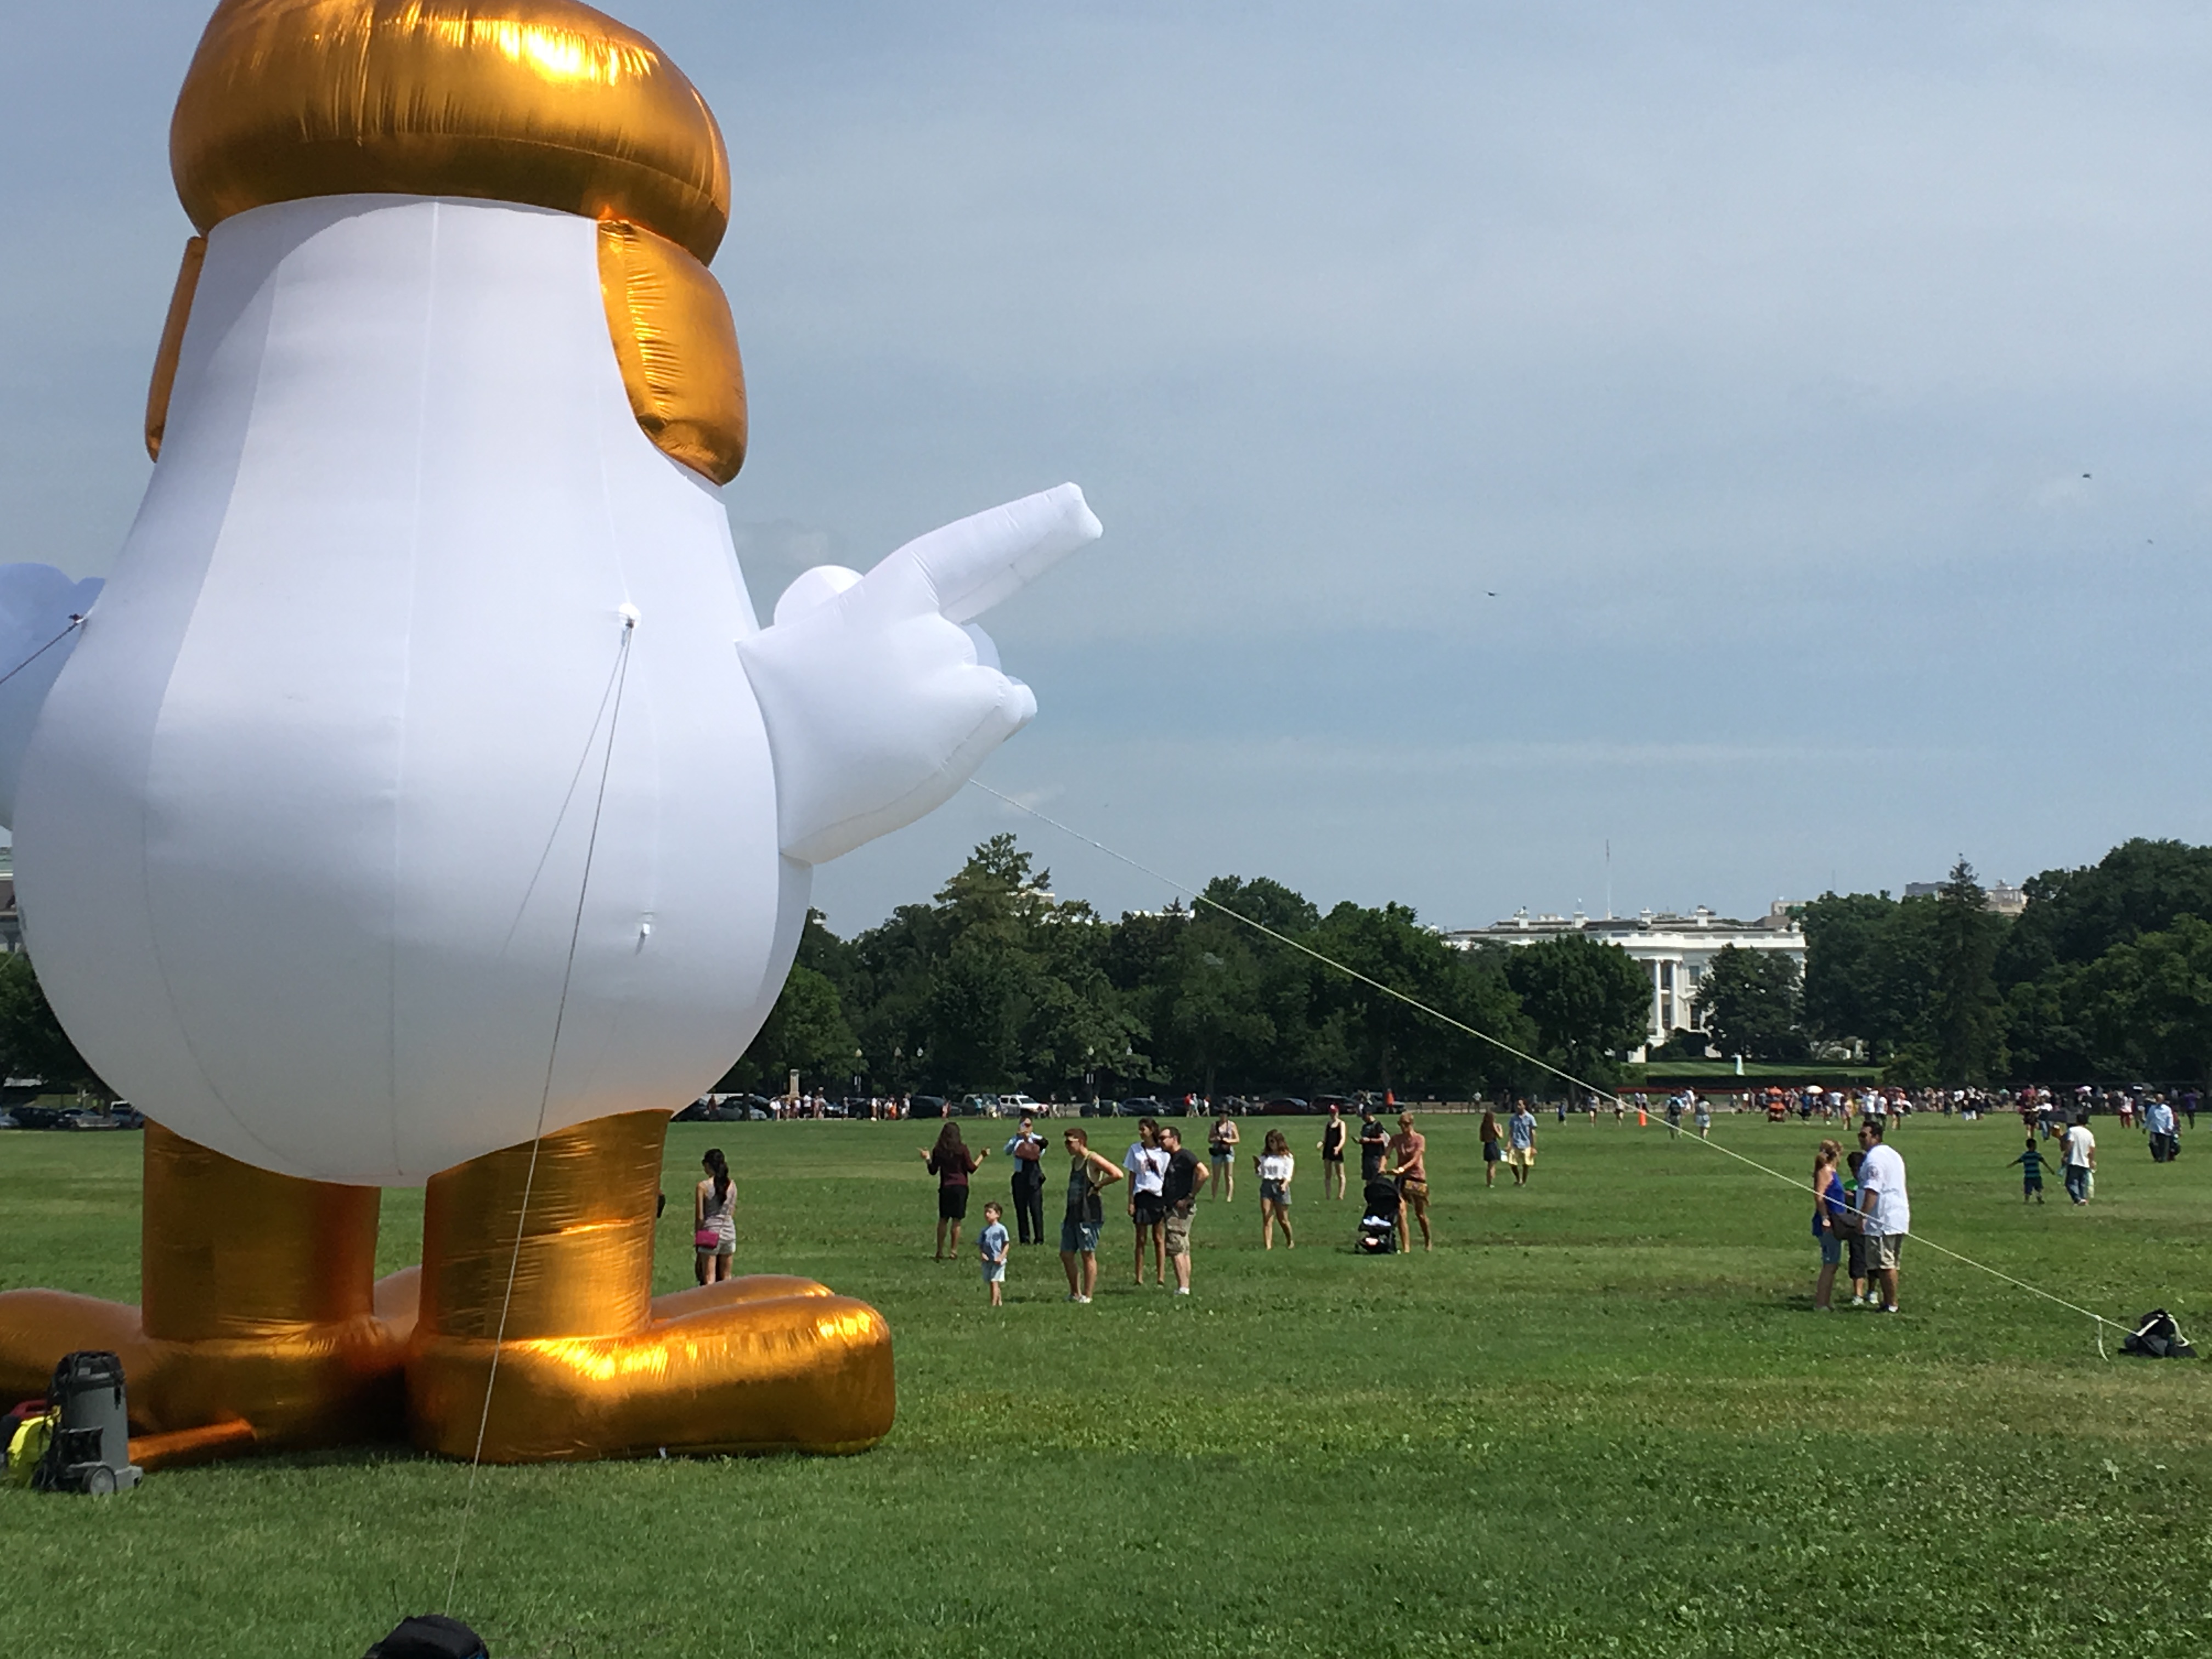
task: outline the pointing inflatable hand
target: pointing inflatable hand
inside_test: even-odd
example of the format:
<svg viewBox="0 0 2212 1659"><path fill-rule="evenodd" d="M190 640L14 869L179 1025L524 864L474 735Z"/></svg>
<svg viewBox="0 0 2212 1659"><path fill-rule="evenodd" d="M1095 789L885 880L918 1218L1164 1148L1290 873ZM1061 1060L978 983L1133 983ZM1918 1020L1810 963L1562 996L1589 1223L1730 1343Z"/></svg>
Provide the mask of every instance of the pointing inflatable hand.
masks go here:
<svg viewBox="0 0 2212 1659"><path fill-rule="evenodd" d="M994 748L1033 718L1037 706L1027 686L1000 672L995 647L970 621L1102 532L1078 487L1071 483L961 520L903 545L865 576L840 567L818 567L800 575L777 603L773 626L738 645L769 734L775 772L781 845L786 855L809 864L823 862L920 817L951 797Z"/></svg>

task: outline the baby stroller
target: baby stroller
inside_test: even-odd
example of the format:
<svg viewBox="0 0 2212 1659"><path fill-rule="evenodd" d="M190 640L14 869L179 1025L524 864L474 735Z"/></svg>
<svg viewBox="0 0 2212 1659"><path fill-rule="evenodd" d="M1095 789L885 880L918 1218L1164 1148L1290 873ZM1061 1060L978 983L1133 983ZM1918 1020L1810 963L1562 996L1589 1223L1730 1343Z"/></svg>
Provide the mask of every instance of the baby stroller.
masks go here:
<svg viewBox="0 0 2212 1659"><path fill-rule="evenodd" d="M1356 1248L1360 1255L1389 1255L1396 1249L1396 1220L1401 1200L1395 1182L1380 1174L1366 1182L1364 1188L1364 1213L1359 1224Z"/></svg>

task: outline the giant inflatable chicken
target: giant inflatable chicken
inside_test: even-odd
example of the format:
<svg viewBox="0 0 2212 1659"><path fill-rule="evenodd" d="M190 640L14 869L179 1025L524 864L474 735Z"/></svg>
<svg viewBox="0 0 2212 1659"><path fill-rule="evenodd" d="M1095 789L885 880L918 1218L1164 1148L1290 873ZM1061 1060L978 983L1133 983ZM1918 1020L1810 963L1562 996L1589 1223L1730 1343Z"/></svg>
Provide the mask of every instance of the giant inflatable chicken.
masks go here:
<svg viewBox="0 0 2212 1659"><path fill-rule="evenodd" d="M815 865L927 812L1036 709L971 619L1099 531L1072 484L992 510L909 543L865 575L827 567L799 578L760 627L738 567L720 493L743 460L747 417L733 322L708 268L729 215L728 158L707 105L654 43L575 0L222 0L190 66L171 127L173 178L194 224L152 380L146 435L157 460L142 507L104 590L34 566L0 571L0 640L28 663L0 687L0 811L12 827L26 938L57 1015L95 1068L148 1111L141 1307L33 1290L0 1295L0 1392L35 1393L63 1352L110 1347L125 1358L135 1427L176 1443L294 1447L354 1440L404 1422L424 1448L505 1461L872 1443L894 1410L889 1332L876 1310L801 1279L761 1276L652 1298L653 1213L667 1115L715 1079L767 1017L794 955ZM380 1188L427 1183L422 1268L372 1284Z"/></svg>

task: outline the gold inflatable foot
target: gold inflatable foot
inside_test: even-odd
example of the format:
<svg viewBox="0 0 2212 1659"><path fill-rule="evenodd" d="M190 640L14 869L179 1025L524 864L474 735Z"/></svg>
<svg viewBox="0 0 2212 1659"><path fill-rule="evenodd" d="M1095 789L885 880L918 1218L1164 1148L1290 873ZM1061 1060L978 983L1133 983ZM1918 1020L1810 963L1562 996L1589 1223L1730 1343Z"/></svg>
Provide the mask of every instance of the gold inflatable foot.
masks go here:
<svg viewBox="0 0 2212 1659"><path fill-rule="evenodd" d="M44 1394L56 1361L74 1349L112 1349L123 1359L132 1429L144 1436L188 1437L166 1444L195 1456L350 1443L397 1433L402 1419L403 1361L413 1322L414 1272L372 1285L380 1192L299 1180L244 1165L150 1123L145 1131L141 1307L40 1289L0 1294L0 1392L10 1401Z"/></svg>
<svg viewBox="0 0 2212 1659"><path fill-rule="evenodd" d="M531 1178L529 1146L505 1149L434 1176L426 1193L422 1310L407 1367L408 1410L418 1446L463 1458L501 1462L792 1449L836 1452L863 1450L890 1431L895 1400L888 1327L877 1310L802 1279L759 1275L653 1298L650 1294L655 1202L668 1116L657 1110L608 1116L544 1138ZM526 1178L531 1190L518 1255L516 1230ZM493 1351L505 1305L505 1329L494 1373Z"/></svg>

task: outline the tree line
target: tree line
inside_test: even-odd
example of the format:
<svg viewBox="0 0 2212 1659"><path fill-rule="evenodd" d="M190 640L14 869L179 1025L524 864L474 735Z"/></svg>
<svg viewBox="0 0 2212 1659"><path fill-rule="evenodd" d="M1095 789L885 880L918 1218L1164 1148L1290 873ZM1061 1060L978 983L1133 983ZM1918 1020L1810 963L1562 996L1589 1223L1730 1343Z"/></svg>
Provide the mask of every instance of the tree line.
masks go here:
<svg viewBox="0 0 2212 1659"><path fill-rule="evenodd" d="M2047 871L2022 884L2027 905L2016 917L1990 911L1973 869L1962 857L1936 895L1893 900L1888 894L1826 894L1798 909L1808 947L1802 983L1792 963L1731 950L1719 953L1699 988L1698 1005L1718 1048L1753 1059L1790 1060L1844 1045L1883 1066L1888 1080L1915 1085L2194 1080L2212 1077L2212 850L2171 840L2130 839L2090 866Z"/></svg>
<svg viewBox="0 0 2212 1659"><path fill-rule="evenodd" d="M1391 1090L1412 1098L1467 1097L1540 1086L1540 1070L1377 989L1375 981L1577 1075L1604 1083L1645 1036L1650 995L1648 976L1619 950L1573 936L1527 948L1454 949L1403 904L1319 906L1270 878L1217 877L1194 903L1107 920L1082 901L1060 899L1012 835L981 843L930 903L902 906L880 925L842 940L811 915L791 976L766 1025L723 1082L725 1089L781 1092L792 1070L839 1093L857 1076L870 1091L948 1094L1012 1089L1066 1098L1193 1091L1206 1097ZM1324 966L1311 951L1358 970L1365 981Z"/></svg>
<svg viewBox="0 0 2212 1659"><path fill-rule="evenodd" d="M1106 919L1083 901L1060 899L1013 836L982 842L930 902L902 906L881 924L844 940L810 914L793 971L767 1022L720 1086L777 1093L794 1069L809 1087L948 1094L1014 1089L1060 1098L1194 1091L1206 1096L1392 1090L1413 1099L1550 1092L1557 1080L1500 1042L1596 1085L1613 1085L1646 1035L1651 989L1644 970L1617 947L1571 933L1534 945L1453 948L1403 904L1319 906L1270 878L1217 877L1194 904ZM1964 858L1933 896L1828 893L1799 908L1808 963L1730 948L1718 951L1696 993L1704 1030L1654 1053L1662 1060L1725 1053L1779 1062L1861 1056L1882 1066L1887 1080L1914 1085L2212 1079L2212 848L2137 838L2087 867L2047 871L2024 884L2027 906L2016 918L1993 912ZM58 1089L102 1086L52 1015L27 957L0 957L0 1066ZM1385 985L1498 1042L1486 1042L1387 994Z"/></svg>

